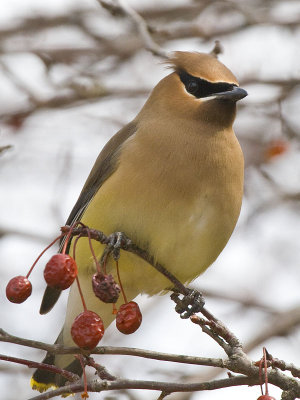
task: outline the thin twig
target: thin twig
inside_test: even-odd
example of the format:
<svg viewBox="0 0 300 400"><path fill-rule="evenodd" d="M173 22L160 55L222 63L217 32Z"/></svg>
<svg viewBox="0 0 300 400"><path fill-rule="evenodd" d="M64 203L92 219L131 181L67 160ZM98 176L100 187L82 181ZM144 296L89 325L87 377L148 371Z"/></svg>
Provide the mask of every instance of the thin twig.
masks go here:
<svg viewBox="0 0 300 400"><path fill-rule="evenodd" d="M149 31L149 27L143 17L127 4L121 0L116 0L112 3L105 0L97 0L103 8L104 7L114 15L117 12L124 15L129 17L135 25L139 33L144 45L145 49L151 51L155 55L163 58L167 60L169 56L168 52L161 47L153 40Z"/></svg>
<svg viewBox="0 0 300 400"><path fill-rule="evenodd" d="M71 372L52 365L47 364L19 358L9 356L1 354L0 355L0 360L5 361L11 362L23 365L25 365L30 368L36 368L53 372L59 374L64 377L69 381L74 382L79 380L80 378L79 376Z"/></svg>

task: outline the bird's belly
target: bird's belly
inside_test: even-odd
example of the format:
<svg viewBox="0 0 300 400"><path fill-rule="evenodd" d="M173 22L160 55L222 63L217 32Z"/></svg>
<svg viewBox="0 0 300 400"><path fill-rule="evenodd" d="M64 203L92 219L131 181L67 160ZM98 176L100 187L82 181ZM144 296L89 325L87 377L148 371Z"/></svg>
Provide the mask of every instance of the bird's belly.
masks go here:
<svg viewBox="0 0 300 400"><path fill-rule="evenodd" d="M139 197L134 196L134 201L129 201L120 203L115 201L115 197L109 201L105 201L105 195L99 202L97 209L102 211L97 216L86 213L83 222L90 226L103 231L107 234L117 231L122 231L137 244L148 251L155 259L179 279L183 283L191 281L201 274L217 257L226 244L235 225L238 214L234 217L228 215L215 199L197 197L194 201L170 200L159 204L155 198L139 201ZM171 286L169 282L157 271L135 255L122 252L119 263L122 274L127 281L126 285L140 292L155 294ZM103 252L103 246L97 246L98 257ZM109 267L112 271L116 268L112 261Z"/></svg>
<svg viewBox="0 0 300 400"><path fill-rule="evenodd" d="M160 221L159 226L159 232L152 236L150 246L152 255L153 253L156 259L175 275L183 283L190 282L202 273L208 267L213 263L225 246L230 237L235 225L236 219L228 218L228 215L223 215L221 210L215 205L211 205L209 201L205 201L206 206L199 199L200 207L198 206L193 209L188 207L180 214L170 222L169 220Z"/></svg>

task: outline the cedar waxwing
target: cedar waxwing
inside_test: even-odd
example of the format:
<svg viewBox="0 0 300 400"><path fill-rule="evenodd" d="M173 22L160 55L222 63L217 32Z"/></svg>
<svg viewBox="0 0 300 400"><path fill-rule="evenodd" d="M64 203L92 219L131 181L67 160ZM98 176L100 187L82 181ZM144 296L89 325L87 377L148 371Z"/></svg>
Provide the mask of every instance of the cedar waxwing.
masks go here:
<svg viewBox="0 0 300 400"><path fill-rule="evenodd" d="M102 231L108 235L114 232L123 232L136 244L150 253L154 259L172 273L183 283L191 282L215 261L231 236L240 212L243 190L244 161L241 149L232 127L236 113L236 102L246 96L247 92L239 87L235 75L212 55L186 52L176 52L169 61L174 70L159 82L136 118L113 136L102 150L67 221L69 225L79 220L88 226ZM122 283L129 301L142 292L152 296L171 287L170 282L152 267L134 254L121 251L119 266ZM91 282L95 267L87 238L80 238L76 248L76 260L79 270L79 278L87 307L101 316L106 328L114 319L111 304L104 304L93 294ZM65 324L56 342L68 346L74 346L70 331L73 320L84 310L75 282L70 291ZM36 370L31 382L33 388L42 391L51 386L62 386L65 381L62 377L46 370ZM73 355L48 355L43 361L82 374L79 362ZM59 298L59 291L48 287L43 298L40 313L47 313ZM105 268L117 280L115 262L110 258ZM104 246L97 242L93 244L96 255L100 259ZM124 302L119 298L117 308Z"/></svg>

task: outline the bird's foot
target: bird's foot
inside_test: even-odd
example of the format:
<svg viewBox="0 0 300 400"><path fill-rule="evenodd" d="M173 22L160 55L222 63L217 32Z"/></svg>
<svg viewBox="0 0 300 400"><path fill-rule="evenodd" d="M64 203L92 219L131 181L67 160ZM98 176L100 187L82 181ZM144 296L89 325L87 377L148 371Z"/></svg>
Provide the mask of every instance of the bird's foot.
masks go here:
<svg viewBox="0 0 300 400"><path fill-rule="evenodd" d="M201 293L195 290L191 289L187 289L189 293L185 294L182 298L179 298L180 294L176 293L177 292L172 293L171 298L176 304L175 311L180 314L181 319L186 319L190 317L192 315L200 311L203 307L205 303L204 299Z"/></svg>
<svg viewBox="0 0 300 400"><path fill-rule="evenodd" d="M120 250L122 249L126 250L127 248L132 242L123 232L115 232L111 234L110 234L107 239L107 252L111 254L116 262L120 257Z"/></svg>

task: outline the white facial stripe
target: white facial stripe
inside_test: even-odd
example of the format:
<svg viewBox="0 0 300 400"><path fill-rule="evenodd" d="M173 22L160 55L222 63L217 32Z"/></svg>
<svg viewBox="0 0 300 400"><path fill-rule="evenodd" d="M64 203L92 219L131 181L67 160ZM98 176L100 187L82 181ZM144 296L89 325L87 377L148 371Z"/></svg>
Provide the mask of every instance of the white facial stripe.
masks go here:
<svg viewBox="0 0 300 400"><path fill-rule="evenodd" d="M193 98L195 101L199 101L202 102L212 100L216 98L218 96L209 96L202 98L197 98L186 90L184 86L183 88L186 94Z"/></svg>
<svg viewBox="0 0 300 400"><path fill-rule="evenodd" d="M216 96L207 96L209 97L205 97L198 100L202 100L203 102L215 99L218 97Z"/></svg>

